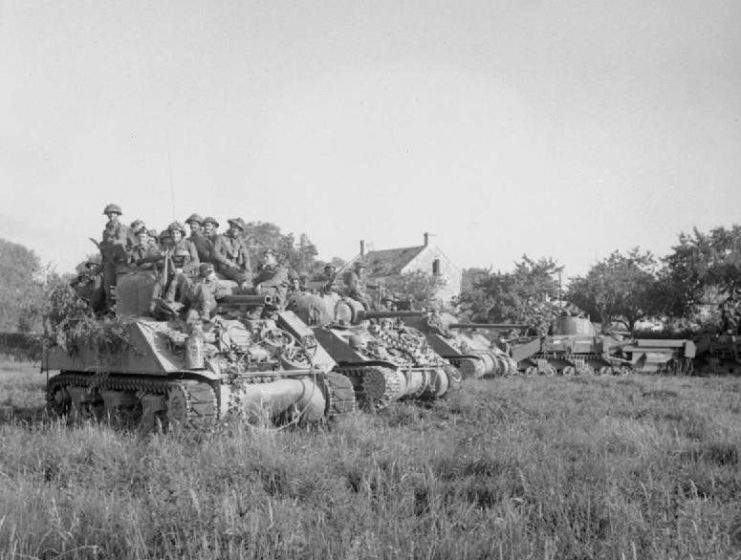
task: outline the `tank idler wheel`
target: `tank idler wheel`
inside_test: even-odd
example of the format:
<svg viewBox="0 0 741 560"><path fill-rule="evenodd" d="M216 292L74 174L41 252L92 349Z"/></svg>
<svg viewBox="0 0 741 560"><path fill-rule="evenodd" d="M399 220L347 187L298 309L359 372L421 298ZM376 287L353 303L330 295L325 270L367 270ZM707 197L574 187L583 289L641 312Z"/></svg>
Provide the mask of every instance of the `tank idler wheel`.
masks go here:
<svg viewBox="0 0 741 560"><path fill-rule="evenodd" d="M537 375L538 371L537 367L533 366L528 366L525 370L524 372L525 376L530 377Z"/></svg>
<svg viewBox="0 0 741 560"><path fill-rule="evenodd" d="M565 366L562 371L562 375L566 377L571 377L575 375L576 373L576 368L573 366Z"/></svg>
<svg viewBox="0 0 741 560"><path fill-rule="evenodd" d="M327 372L324 379L326 404L325 415L328 419L336 416L353 412L356 408L355 391L349 378L339 373L333 372Z"/></svg>

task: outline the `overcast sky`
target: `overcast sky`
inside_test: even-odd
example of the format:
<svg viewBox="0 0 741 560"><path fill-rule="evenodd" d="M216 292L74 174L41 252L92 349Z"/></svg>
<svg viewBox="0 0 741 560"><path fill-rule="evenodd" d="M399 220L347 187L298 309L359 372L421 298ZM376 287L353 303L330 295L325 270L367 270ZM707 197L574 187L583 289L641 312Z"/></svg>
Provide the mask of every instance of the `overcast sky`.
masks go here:
<svg viewBox="0 0 741 560"><path fill-rule="evenodd" d="M126 223L140 217L157 230L192 213L275 222L286 232L308 233L324 258L355 256L359 238L378 249L421 244L424 231L459 267L488 266L507 271L523 253L536 257L550 256L566 266L567 276L584 273L595 260L639 244L662 256L675 243L679 232L741 222L741 7L739 0L642 0L328 1L62 1L0 0L0 237L26 245L65 273L94 249L88 238L99 237L106 218L100 212L109 201L122 205Z"/></svg>

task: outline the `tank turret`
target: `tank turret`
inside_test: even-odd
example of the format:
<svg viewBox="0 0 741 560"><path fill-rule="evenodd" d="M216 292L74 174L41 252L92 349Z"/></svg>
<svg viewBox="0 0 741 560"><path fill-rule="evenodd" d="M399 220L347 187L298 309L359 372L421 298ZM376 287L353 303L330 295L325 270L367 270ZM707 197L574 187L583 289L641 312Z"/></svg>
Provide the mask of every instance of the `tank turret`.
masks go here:
<svg viewBox="0 0 741 560"><path fill-rule="evenodd" d="M215 313L207 320L185 321L183 312L166 320L158 320L146 314L154 283L152 275L133 273L121 278L117 284L116 317L95 317L90 311L77 306L76 316L65 313L52 317L58 342L46 348L42 365L47 370L60 370L59 374L49 378L46 400L51 411L78 417L103 418L148 430L158 422L166 425L179 424L190 427L207 428L224 419L235 417L257 420L314 422L354 409L354 392L348 379L332 371L336 364L317 342L312 331L293 312L277 309L268 313L254 314L255 309L271 304L270 296L226 295L218 299Z"/></svg>

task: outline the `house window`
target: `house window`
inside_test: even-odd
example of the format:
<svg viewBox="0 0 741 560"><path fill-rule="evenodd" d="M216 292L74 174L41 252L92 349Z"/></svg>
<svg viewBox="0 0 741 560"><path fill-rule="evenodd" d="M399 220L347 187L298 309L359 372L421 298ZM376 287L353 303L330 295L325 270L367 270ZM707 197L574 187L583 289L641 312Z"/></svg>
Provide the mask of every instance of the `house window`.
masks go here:
<svg viewBox="0 0 741 560"><path fill-rule="evenodd" d="M432 274L435 276L440 276L441 272L440 271L440 260L438 257L436 260L435 258L432 264Z"/></svg>

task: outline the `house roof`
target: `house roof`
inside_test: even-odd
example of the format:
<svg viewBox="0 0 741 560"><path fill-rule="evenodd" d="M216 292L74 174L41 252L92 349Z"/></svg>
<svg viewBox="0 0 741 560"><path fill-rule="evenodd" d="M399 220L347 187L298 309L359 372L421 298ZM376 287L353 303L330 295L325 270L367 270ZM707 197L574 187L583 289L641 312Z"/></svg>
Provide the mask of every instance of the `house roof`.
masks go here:
<svg viewBox="0 0 741 560"><path fill-rule="evenodd" d="M370 251L363 257L362 261L366 268L366 274L371 277L381 277L400 274L403 268L407 265L427 247L425 245L412 247Z"/></svg>

